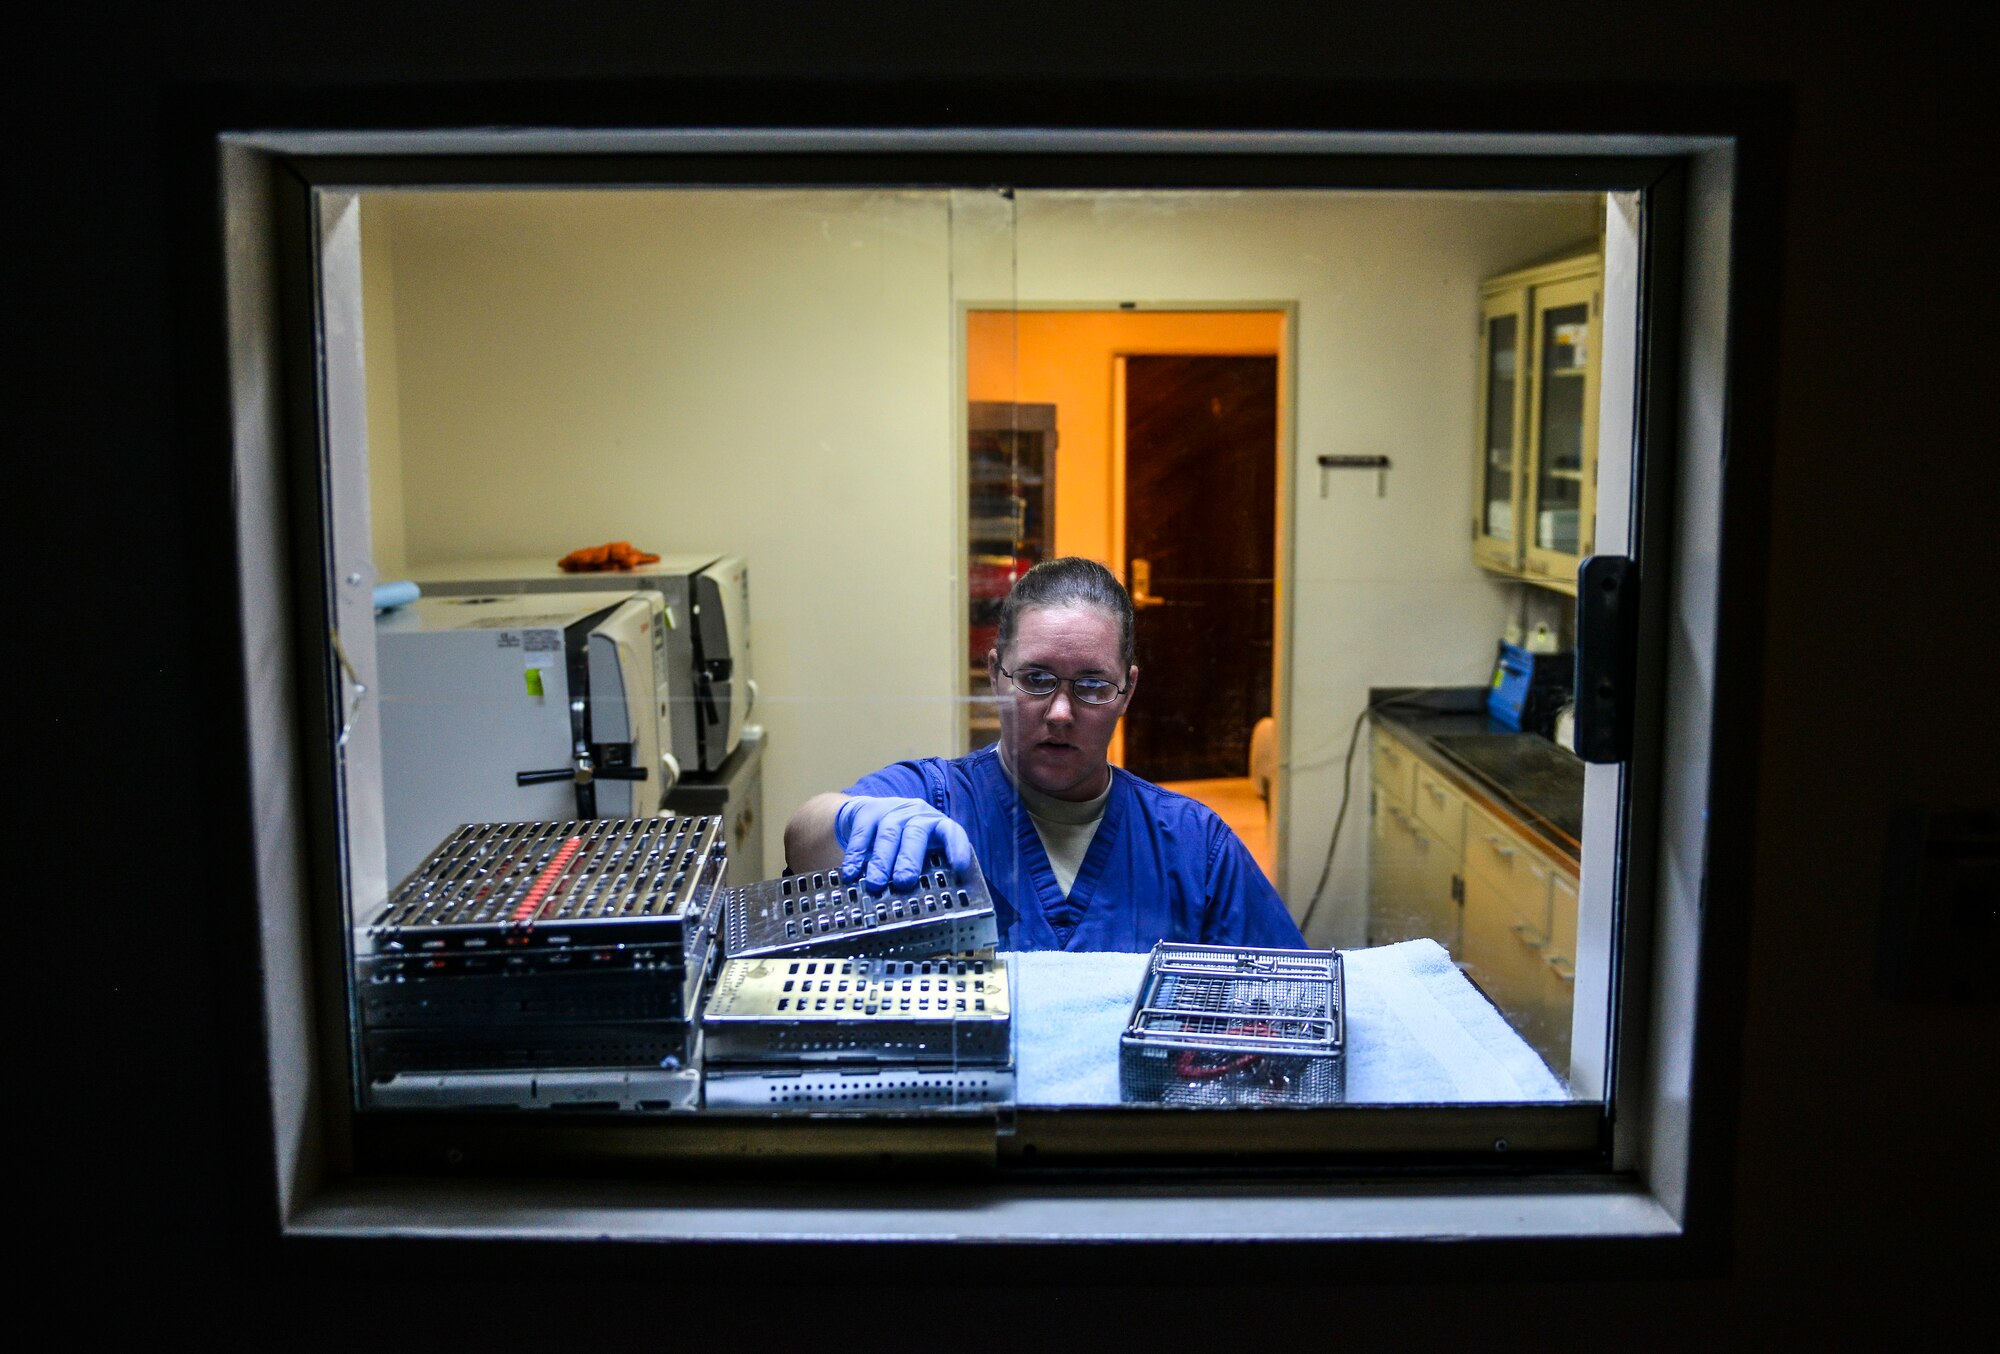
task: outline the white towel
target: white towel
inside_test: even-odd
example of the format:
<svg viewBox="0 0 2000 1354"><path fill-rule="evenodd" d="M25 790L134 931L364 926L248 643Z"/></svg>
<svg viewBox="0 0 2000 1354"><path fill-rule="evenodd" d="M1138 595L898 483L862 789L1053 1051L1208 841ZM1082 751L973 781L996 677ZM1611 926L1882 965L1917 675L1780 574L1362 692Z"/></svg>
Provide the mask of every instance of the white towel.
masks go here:
<svg viewBox="0 0 2000 1354"><path fill-rule="evenodd" d="M1014 995L1017 1048L1017 1102L1024 1104L1119 1104L1118 1045L1150 956L1145 954L1042 951L1007 955L1016 975Z"/></svg>
<svg viewBox="0 0 2000 1354"><path fill-rule="evenodd" d="M1446 951L1432 940L1419 939L1381 947L1343 952L1346 985L1347 1045L1346 1101L1350 1103L1501 1102L1565 1100L1568 1094L1548 1068L1487 1000L1456 968Z"/></svg>
<svg viewBox="0 0 2000 1354"><path fill-rule="evenodd" d="M1350 1103L1500 1102L1565 1100L1565 1089L1531 1049L1453 965L1446 951L1428 939L1344 952L1347 1026L1346 1100ZM1042 1105L1118 1104L1118 1042L1146 968L1145 954L1035 952L1007 955L1013 971L1018 1103Z"/></svg>

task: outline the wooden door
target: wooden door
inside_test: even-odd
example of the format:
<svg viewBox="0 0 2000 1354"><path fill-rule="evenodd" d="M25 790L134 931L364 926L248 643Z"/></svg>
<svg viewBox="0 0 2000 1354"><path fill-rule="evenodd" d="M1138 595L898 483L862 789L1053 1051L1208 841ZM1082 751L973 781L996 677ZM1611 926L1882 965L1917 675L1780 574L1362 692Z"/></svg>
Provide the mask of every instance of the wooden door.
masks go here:
<svg viewBox="0 0 2000 1354"><path fill-rule="evenodd" d="M1246 776L1252 727L1272 710L1278 366L1275 356L1128 356L1124 373L1125 577L1136 607L1136 649L1142 684L1124 722L1123 765L1156 782Z"/></svg>

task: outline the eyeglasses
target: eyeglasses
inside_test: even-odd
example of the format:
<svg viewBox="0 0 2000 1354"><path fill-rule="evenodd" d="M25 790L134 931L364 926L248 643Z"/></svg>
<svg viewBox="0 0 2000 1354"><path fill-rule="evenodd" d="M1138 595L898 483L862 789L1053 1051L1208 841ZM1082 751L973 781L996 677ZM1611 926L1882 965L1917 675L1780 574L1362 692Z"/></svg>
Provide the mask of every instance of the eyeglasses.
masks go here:
<svg viewBox="0 0 2000 1354"><path fill-rule="evenodd" d="M999 672L1008 677L1022 693L1035 698L1049 697L1067 681L1075 700L1088 705L1106 705L1114 702L1127 688L1098 677L1063 678L1040 668L1025 667L1013 672L997 665Z"/></svg>

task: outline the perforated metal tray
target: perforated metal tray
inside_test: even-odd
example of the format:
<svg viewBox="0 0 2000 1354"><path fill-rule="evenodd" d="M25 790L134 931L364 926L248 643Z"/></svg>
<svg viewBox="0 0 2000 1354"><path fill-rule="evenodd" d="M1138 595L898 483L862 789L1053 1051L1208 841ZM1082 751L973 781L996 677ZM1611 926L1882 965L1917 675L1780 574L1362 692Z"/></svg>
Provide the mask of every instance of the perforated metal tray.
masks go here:
<svg viewBox="0 0 2000 1354"><path fill-rule="evenodd" d="M501 946L534 964L552 952L599 944L663 944L677 942L697 927L717 889L726 863L726 840L717 817L659 817L466 825L448 839L396 889L368 932L372 954L418 954L444 963L431 971L456 972L461 961L485 957Z"/></svg>
<svg viewBox="0 0 2000 1354"><path fill-rule="evenodd" d="M722 965L702 1019L708 1063L794 1064L849 1063L1005 1066L1011 1062L1011 999L1009 966L990 951L975 954L918 959L843 957L758 957L728 960Z"/></svg>
<svg viewBox="0 0 2000 1354"><path fill-rule="evenodd" d="M997 945L998 935L994 904L976 860L966 871L955 871L940 853L932 855L915 887L871 896L861 885L844 885L835 872L820 872L786 877L730 890L725 901L724 948L728 958L797 954L917 957L968 952Z"/></svg>

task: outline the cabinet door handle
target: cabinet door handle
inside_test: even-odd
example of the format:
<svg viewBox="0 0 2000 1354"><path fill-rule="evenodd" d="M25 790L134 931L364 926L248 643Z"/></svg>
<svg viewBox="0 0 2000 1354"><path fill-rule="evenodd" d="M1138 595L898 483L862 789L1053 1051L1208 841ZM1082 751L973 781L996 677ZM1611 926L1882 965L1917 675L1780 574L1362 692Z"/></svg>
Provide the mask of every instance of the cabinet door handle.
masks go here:
<svg viewBox="0 0 2000 1354"><path fill-rule="evenodd" d="M1436 803L1441 806L1446 802L1446 796L1444 792L1439 786L1427 782L1424 787Z"/></svg>
<svg viewBox="0 0 2000 1354"><path fill-rule="evenodd" d="M1550 955L1545 957L1546 962L1560 980L1567 983L1575 983L1575 971L1572 963L1568 958L1557 955Z"/></svg>
<svg viewBox="0 0 2000 1354"><path fill-rule="evenodd" d="M1531 949L1539 950L1544 948L1547 942L1536 933L1533 928L1524 923L1512 925L1511 929L1515 936Z"/></svg>
<svg viewBox="0 0 2000 1354"><path fill-rule="evenodd" d="M1382 755L1387 759L1394 763L1399 763L1402 759L1399 753L1384 745L1380 750Z"/></svg>
<svg viewBox="0 0 2000 1354"><path fill-rule="evenodd" d="M1503 859L1511 861L1517 853L1516 849L1496 834L1486 834L1485 840L1493 851Z"/></svg>

